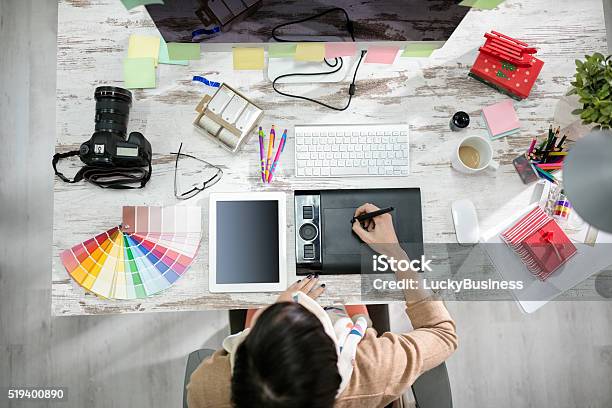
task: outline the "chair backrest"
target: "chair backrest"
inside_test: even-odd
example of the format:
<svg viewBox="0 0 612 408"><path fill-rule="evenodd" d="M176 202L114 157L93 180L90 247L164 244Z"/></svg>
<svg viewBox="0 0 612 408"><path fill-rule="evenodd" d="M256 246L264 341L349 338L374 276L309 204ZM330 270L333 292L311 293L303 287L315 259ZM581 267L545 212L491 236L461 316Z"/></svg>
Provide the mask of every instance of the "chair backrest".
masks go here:
<svg viewBox="0 0 612 408"><path fill-rule="evenodd" d="M183 399L183 408L188 408L187 399L187 386L190 380L192 374L196 369L203 361L214 353L214 350L210 349L199 349L189 354L187 362L184 380Z"/></svg>

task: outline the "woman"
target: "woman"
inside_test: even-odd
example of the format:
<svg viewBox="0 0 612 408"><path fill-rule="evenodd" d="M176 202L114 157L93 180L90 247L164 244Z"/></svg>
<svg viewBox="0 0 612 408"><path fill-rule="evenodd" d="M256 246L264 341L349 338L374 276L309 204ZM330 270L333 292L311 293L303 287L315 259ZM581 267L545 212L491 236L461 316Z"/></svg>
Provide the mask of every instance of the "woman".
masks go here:
<svg viewBox="0 0 612 408"><path fill-rule="evenodd" d="M383 407L397 399L412 385L419 375L445 361L458 346L454 323L442 302L430 299L427 294L419 290L406 292L406 311L415 330L403 334L385 333L378 337L375 329L363 327L369 319L363 313L352 313L344 308L322 309L314 300L326 290L315 275L293 284L287 291L280 295L276 303L254 314L250 328L224 341L223 348L201 364L192 375L188 388L189 408L220 407L326 408L337 407ZM354 222L353 230L363 241L377 251L398 259L407 257L399 245L390 214L383 214L362 225ZM355 216L379 209L371 204L365 204L356 210Z"/></svg>

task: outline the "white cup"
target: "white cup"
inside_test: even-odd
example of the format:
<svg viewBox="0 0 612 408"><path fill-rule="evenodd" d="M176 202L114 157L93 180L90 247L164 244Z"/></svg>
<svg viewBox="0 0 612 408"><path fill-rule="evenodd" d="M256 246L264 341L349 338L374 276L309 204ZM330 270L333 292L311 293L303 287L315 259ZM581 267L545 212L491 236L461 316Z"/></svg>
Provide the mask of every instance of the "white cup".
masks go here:
<svg viewBox="0 0 612 408"><path fill-rule="evenodd" d="M451 159L452 166L458 171L469 174L473 174L482 171L487 168L490 168L495 170L500 166L497 162L493 160L493 150L491 144L486 138L479 136L468 136L462 139L453 152ZM461 147L471 147L477 151L479 156L479 162L477 167L471 167L465 164L460 158L459 151Z"/></svg>

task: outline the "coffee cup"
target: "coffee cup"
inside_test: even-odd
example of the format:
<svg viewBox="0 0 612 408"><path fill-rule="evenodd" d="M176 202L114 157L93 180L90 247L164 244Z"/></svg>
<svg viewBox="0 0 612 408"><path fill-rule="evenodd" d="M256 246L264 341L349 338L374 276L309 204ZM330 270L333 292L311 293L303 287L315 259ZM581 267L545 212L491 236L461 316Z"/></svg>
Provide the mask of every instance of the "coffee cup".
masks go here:
<svg viewBox="0 0 612 408"><path fill-rule="evenodd" d="M461 140L453 152L451 159L452 166L457 170L464 173L471 174L479 172L487 168L496 169L500 166L497 162L493 160L493 150L491 144L486 138L479 136L468 136Z"/></svg>

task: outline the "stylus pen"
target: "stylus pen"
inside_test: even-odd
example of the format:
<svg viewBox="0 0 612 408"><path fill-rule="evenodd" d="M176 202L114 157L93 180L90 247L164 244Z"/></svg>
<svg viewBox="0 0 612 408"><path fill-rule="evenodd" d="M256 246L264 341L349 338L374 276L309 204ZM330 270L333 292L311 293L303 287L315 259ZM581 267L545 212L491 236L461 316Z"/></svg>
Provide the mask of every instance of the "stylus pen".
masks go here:
<svg viewBox="0 0 612 408"><path fill-rule="evenodd" d="M259 142L260 154L261 170L261 174L262 182L266 182L265 175L265 167L264 146L264 136L263 131L261 125L259 128Z"/></svg>
<svg viewBox="0 0 612 408"><path fill-rule="evenodd" d="M394 211L394 207L389 207L387 208L381 209L368 213L363 214L358 216L351 219L351 224L352 224L356 221L362 222L387 213Z"/></svg>
<svg viewBox="0 0 612 408"><path fill-rule="evenodd" d="M269 184L272 180L278 162L280 157L280 155L283 151L286 143L287 133L287 129L285 129L281 137L277 151L273 162L270 168L268 177L267 181Z"/></svg>
<svg viewBox="0 0 612 408"><path fill-rule="evenodd" d="M275 134L274 125L272 125L270 133L269 140L267 155L265 170L265 175L264 182L268 179L270 166L271 164L271 157L273 153Z"/></svg>

